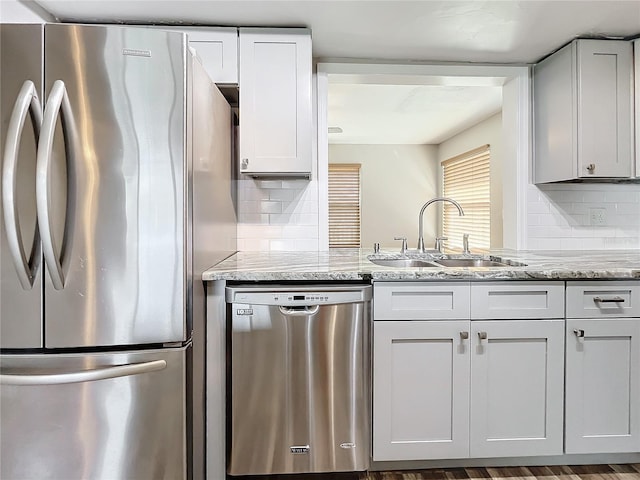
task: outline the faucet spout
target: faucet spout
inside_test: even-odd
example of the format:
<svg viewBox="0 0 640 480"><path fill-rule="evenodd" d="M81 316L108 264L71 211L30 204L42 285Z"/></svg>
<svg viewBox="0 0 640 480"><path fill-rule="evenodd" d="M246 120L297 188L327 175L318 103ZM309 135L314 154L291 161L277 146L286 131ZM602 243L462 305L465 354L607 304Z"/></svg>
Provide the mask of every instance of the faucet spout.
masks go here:
<svg viewBox="0 0 640 480"><path fill-rule="evenodd" d="M418 243L417 247L418 251L423 252L425 251L424 245L423 230L423 215L426 208L433 203L438 202L448 202L456 206L459 212L459 216L464 216L464 212L460 204L454 200L450 198L446 197L435 197L426 202L422 207L420 211L419 218L419 228Z"/></svg>

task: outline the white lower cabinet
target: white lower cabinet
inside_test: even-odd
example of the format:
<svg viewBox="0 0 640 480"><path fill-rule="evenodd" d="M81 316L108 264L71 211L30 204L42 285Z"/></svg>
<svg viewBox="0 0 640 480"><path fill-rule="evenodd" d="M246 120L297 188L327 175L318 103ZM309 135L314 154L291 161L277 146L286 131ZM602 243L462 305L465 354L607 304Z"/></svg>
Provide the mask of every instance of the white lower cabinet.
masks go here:
<svg viewBox="0 0 640 480"><path fill-rule="evenodd" d="M640 452L640 318L567 319L566 376L566 453L599 453Z"/></svg>
<svg viewBox="0 0 640 480"><path fill-rule="evenodd" d="M374 284L373 399L373 461L549 456L568 454L640 453L640 281L567 281L551 282L381 282Z"/></svg>
<svg viewBox="0 0 640 480"><path fill-rule="evenodd" d="M470 370L469 341L469 320L454 321L374 321L373 408L373 457L375 461L453 458L464 458L469 456L469 379Z"/></svg>
<svg viewBox="0 0 640 480"><path fill-rule="evenodd" d="M567 281L566 366L566 402L565 453L607 453L640 452L640 282L636 281Z"/></svg>
<svg viewBox="0 0 640 480"><path fill-rule="evenodd" d="M449 291L445 283L416 282L414 286L403 282L374 284L373 399L373 461L379 461L558 455L563 454L564 319L563 282L550 282L547 287L538 282L500 282L477 284L452 283ZM502 312L499 320L484 320L483 316L492 315L497 306L483 309L481 305L491 305L499 295L521 298L510 306L511 318ZM441 299L448 290L448 308L423 308L433 298ZM445 312L448 319L437 319L438 312ZM542 298L543 309L538 306L538 299ZM532 317L543 312L542 318Z"/></svg>
<svg viewBox="0 0 640 480"><path fill-rule="evenodd" d="M564 320L515 320L471 321L472 346L471 351L470 456L475 457L496 457L550 455L563 454L563 382Z"/></svg>

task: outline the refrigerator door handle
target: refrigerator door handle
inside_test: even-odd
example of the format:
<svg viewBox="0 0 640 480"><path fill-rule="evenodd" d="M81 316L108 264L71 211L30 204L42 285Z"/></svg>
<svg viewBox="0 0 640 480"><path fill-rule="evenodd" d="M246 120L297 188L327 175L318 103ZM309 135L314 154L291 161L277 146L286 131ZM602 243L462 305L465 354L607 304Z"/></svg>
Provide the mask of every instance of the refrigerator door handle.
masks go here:
<svg viewBox="0 0 640 480"><path fill-rule="evenodd" d="M41 250L41 245L38 224L36 223L31 251L28 261L25 253L23 244L19 217L16 202L17 170L19 147L27 114L30 114L34 130L36 143L38 140L43 116L41 106L34 83L26 79L16 99L9 123L7 132L2 173L2 200L3 214L9 249L21 285L24 290L29 290L33 287L33 283L40 264Z"/></svg>
<svg viewBox="0 0 640 480"><path fill-rule="evenodd" d="M54 288L59 291L64 288L65 279L61 263L56 253L58 250L56 241L53 236L52 220L49 214L49 173L56 123L59 114L61 113L62 127L64 133L68 178L73 179L73 167L76 155L77 133L69 100L64 82L60 80L56 80L47 99L37 152L36 173L36 201L38 217L38 222L41 234L44 257ZM69 220L66 217L65 236ZM72 185L69 190L73 191Z"/></svg>
<svg viewBox="0 0 640 480"><path fill-rule="evenodd" d="M166 360L157 360L153 361L123 365L84 371L45 375L24 375L0 374L0 385L14 385L25 386L50 385L78 383L129 376L153 372L165 369L167 366Z"/></svg>

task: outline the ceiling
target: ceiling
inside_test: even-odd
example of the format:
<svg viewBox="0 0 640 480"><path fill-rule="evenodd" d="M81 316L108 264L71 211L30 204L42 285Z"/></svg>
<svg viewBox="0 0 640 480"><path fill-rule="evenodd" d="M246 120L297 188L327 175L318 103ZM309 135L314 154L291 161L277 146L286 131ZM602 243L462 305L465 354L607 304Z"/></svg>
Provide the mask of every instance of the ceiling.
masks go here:
<svg viewBox="0 0 640 480"><path fill-rule="evenodd" d="M439 144L451 137L500 111L502 103L502 87L479 86L475 87L422 85L338 84L329 84L328 99L328 127L338 127L343 131L339 133L329 133L329 143L336 144Z"/></svg>
<svg viewBox="0 0 640 480"><path fill-rule="evenodd" d="M160 23L190 25L307 27L312 30L314 58L323 60L345 58L400 62L534 63L577 36L598 36L629 38L640 35L640 0L612 0L443 0L373 0L226 1L162 0L36 0L38 4L61 21L89 22ZM329 86L329 124L343 128L343 134L330 134L331 143L437 143L500 110L501 94L499 87L460 88L454 87L341 84Z"/></svg>

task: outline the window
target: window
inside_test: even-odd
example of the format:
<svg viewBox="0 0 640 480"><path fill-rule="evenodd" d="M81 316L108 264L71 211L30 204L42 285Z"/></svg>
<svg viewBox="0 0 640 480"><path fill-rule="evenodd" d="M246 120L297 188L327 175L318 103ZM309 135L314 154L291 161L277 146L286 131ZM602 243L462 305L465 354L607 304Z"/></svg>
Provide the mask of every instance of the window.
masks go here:
<svg viewBox="0 0 640 480"><path fill-rule="evenodd" d="M462 242L463 234L468 233L470 237L470 245L473 250L489 250L490 246L490 145L485 145L442 162L443 172L443 195L459 202L464 209L465 215L461 217L456 207L449 203L443 203L443 215L442 219L443 235L448 237L448 247L453 248L462 248Z"/></svg>
<svg viewBox="0 0 640 480"><path fill-rule="evenodd" d="M360 221L361 217L360 206L360 164L329 164L328 180L329 226L329 248L337 248L360 247Z"/></svg>

